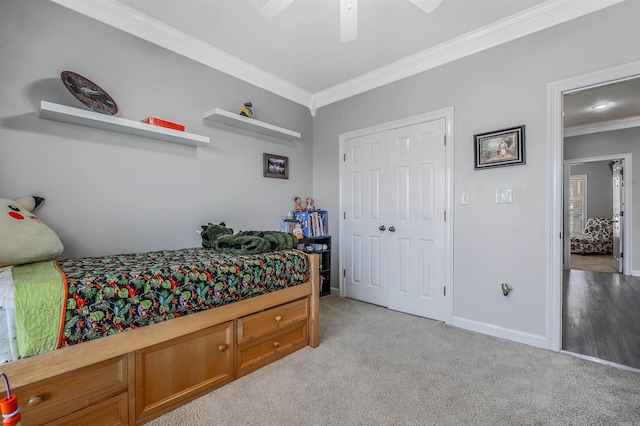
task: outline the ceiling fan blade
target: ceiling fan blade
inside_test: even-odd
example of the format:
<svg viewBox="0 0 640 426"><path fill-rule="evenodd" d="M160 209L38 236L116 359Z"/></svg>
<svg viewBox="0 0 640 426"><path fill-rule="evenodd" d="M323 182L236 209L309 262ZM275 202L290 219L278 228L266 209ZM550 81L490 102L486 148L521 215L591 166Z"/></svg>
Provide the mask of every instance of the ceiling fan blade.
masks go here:
<svg viewBox="0 0 640 426"><path fill-rule="evenodd" d="M340 0L340 41L344 43L357 39L357 0Z"/></svg>
<svg viewBox="0 0 640 426"><path fill-rule="evenodd" d="M442 2L442 0L408 0L426 13L430 13L434 11Z"/></svg>
<svg viewBox="0 0 640 426"><path fill-rule="evenodd" d="M273 18L281 12L295 0L270 0L260 9L260 13L264 15L265 17L269 18Z"/></svg>

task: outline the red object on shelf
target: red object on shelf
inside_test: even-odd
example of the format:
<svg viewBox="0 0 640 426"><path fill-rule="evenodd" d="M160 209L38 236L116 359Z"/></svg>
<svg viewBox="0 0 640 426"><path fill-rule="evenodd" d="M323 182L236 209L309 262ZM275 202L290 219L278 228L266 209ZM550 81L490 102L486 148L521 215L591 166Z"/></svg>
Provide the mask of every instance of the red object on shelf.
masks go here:
<svg viewBox="0 0 640 426"><path fill-rule="evenodd" d="M160 119L159 118L150 116L141 121L145 123L176 130L180 131L184 131L186 126L179 124Z"/></svg>

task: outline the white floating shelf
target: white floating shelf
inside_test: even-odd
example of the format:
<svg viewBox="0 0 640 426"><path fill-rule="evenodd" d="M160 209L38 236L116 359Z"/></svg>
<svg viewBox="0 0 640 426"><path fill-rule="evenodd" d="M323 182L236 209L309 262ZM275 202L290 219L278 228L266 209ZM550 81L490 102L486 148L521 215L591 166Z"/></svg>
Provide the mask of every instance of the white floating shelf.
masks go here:
<svg viewBox="0 0 640 426"><path fill-rule="evenodd" d="M290 140L297 139L301 137L300 133L263 122L250 118L229 112L218 108L215 108L203 114L203 118L207 120L238 128L282 139Z"/></svg>
<svg viewBox="0 0 640 426"><path fill-rule="evenodd" d="M207 136L203 136L144 123L138 121L130 120L98 113L88 110L78 109L45 101L41 101L40 114L40 118L58 121L138 136L191 146L196 146L210 143L210 138Z"/></svg>

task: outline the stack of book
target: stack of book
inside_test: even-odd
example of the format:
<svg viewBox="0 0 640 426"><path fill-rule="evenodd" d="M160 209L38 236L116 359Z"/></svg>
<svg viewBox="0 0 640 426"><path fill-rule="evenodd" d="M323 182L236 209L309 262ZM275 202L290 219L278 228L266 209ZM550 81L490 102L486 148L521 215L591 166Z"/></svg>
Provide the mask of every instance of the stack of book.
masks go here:
<svg viewBox="0 0 640 426"><path fill-rule="evenodd" d="M311 211L294 212L294 218L303 227L303 235L308 238L311 237L328 236L328 212L324 210L309 210Z"/></svg>

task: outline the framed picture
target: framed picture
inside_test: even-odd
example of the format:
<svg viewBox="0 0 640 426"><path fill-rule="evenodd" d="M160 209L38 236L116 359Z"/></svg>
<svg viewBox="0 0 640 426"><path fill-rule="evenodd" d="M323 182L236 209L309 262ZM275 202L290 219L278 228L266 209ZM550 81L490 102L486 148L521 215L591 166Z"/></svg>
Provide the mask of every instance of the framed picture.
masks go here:
<svg viewBox="0 0 640 426"><path fill-rule="evenodd" d="M289 174L288 157L285 157L271 154L263 153L263 176L273 178L288 179Z"/></svg>
<svg viewBox="0 0 640 426"><path fill-rule="evenodd" d="M474 135L475 170L481 169L502 166L525 164L525 125L522 126Z"/></svg>

